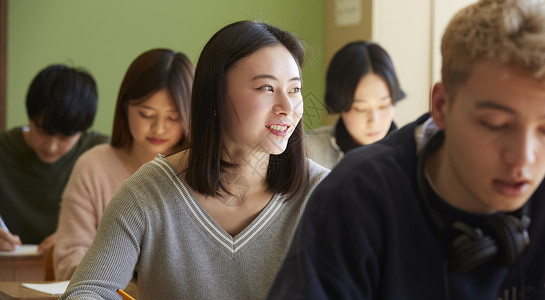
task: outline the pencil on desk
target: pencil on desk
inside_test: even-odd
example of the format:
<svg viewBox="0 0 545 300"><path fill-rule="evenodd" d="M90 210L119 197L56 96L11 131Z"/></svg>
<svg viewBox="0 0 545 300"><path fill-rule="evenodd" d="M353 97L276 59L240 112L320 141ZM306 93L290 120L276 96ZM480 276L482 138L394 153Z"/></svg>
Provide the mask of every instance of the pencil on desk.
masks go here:
<svg viewBox="0 0 545 300"><path fill-rule="evenodd" d="M122 289L118 289L117 292L120 296L121 295L124 300L137 300L131 296L123 290Z"/></svg>

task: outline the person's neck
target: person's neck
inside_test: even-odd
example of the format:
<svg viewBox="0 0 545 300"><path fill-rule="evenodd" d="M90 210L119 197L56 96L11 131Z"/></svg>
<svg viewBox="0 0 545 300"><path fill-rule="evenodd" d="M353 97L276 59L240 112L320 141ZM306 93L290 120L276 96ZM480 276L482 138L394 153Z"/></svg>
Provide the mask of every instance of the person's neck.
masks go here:
<svg viewBox="0 0 545 300"><path fill-rule="evenodd" d="M123 159L123 163L131 175L138 170L142 165L152 160L156 157L158 153L153 153L145 151L143 149L135 147L120 148L120 152L122 152Z"/></svg>
<svg viewBox="0 0 545 300"><path fill-rule="evenodd" d="M259 184L263 183L266 177L269 162L270 154L263 152L247 152L243 153L239 151L231 151L229 155L223 155L222 159L229 163L235 164L237 167L228 171L239 174L240 174L248 178L254 183L259 185Z"/></svg>
<svg viewBox="0 0 545 300"><path fill-rule="evenodd" d="M482 214L493 213L490 211L485 211L467 190L459 180L457 176L453 172L452 167L447 160L447 151L444 146L443 146L434 153L430 154L426 161L424 172L428 182L434 191L444 202L457 209L469 213Z"/></svg>
<svg viewBox="0 0 545 300"><path fill-rule="evenodd" d="M265 180L247 173L238 173L239 170L235 170L222 173L222 178L230 195L225 193L216 199L228 207L236 207L245 204L250 199L259 199L269 194L267 190L267 186Z"/></svg>
<svg viewBox="0 0 545 300"><path fill-rule="evenodd" d="M267 186L266 178L269 160L269 155L264 153L253 153L256 155L243 156L245 157L239 156L232 162L236 164L236 167L226 168L221 174L222 179L226 187L231 194L231 195L226 194L221 197L218 197L218 200L228 206L237 206L242 205L247 199L257 199L270 196Z"/></svg>

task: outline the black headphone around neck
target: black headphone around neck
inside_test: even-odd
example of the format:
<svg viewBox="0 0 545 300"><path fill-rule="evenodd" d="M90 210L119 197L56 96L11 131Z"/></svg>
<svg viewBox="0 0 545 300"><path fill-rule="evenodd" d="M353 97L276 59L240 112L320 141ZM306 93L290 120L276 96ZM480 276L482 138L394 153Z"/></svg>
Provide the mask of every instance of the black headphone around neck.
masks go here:
<svg viewBox="0 0 545 300"><path fill-rule="evenodd" d="M475 228L462 221L455 221L451 224L446 224L439 212L432 207L427 190L427 180L424 173L425 158L430 154L436 151L444 143L444 131L438 131L426 144L418 155L417 168L417 181L418 189L427 213L440 233L450 230L455 233L455 237L450 241L447 267L454 272L464 272L469 271L493 259L498 259L499 263L506 266L513 265L530 241L527 229L531 221L528 215L528 204L525 204L522 208L511 214L494 214L487 217L483 223L483 228Z"/></svg>

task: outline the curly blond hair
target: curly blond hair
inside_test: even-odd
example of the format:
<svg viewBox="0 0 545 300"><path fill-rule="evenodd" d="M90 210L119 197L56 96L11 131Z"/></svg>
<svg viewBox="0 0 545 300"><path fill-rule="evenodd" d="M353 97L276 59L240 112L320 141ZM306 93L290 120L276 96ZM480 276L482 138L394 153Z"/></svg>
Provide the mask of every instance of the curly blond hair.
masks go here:
<svg viewBox="0 0 545 300"><path fill-rule="evenodd" d="M475 62L479 60L490 60L511 66L516 66L533 73L536 78L545 79L545 2L540 0L482 0L463 9L456 14L450 22L443 36L441 47L442 59L442 80L450 93L454 93L458 86L464 83L468 77Z"/></svg>

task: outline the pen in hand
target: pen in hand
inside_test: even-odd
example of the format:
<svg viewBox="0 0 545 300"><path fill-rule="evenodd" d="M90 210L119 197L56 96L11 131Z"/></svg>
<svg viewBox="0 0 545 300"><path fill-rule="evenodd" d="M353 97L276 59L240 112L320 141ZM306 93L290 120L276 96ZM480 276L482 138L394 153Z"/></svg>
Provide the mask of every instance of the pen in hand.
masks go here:
<svg viewBox="0 0 545 300"><path fill-rule="evenodd" d="M121 295L124 300L137 300L131 296L123 290L122 289L118 289L117 292L120 296Z"/></svg>
<svg viewBox="0 0 545 300"><path fill-rule="evenodd" d="M2 217L0 215L0 228L5 231L8 232L9 232L9 230L4 222Z"/></svg>
<svg viewBox="0 0 545 300"><path fill-rule="evenodd" d="M6 225L1 216L0 217L0 228L1 228L3 232L0 232L0 251L10 251L16 249L18 249L21 244L21 242L18 236L16 235L12 235Z"/></svg>

